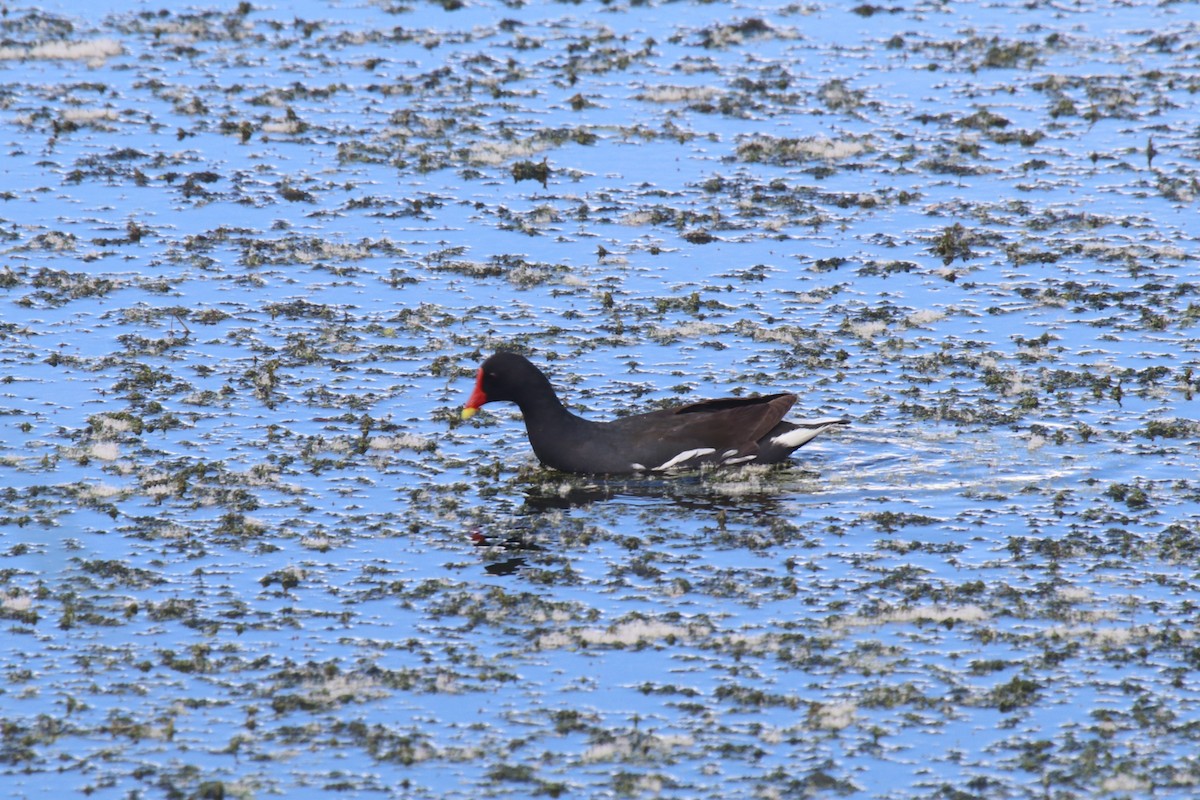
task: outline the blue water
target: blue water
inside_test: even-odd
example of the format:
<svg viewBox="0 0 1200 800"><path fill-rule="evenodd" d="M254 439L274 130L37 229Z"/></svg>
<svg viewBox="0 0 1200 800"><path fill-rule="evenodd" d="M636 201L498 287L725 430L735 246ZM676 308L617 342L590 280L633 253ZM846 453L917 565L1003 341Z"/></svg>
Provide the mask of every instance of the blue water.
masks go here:
<svg viewBox="0 0 1200 800"><path fill-rule="evenodd" d="M962 4L874 9L737 3L303 4L171 9L136 2L8 7L0 51L0 120L5 156L0 225L0 547L1 779L9 797L389 796L886 797L1190 797L1196 780L1197 438L1196 99L1189 6ZM600 419L674 399L793 389L799 415L849 415L853 424L807 445L790 468L617 481L560 475L537 467L515 408L491 405L468 424L457 421L479 361L498 347L520 347L545 368L569 405ZM518 177L545 162L546 182ZM937 249L959 224L959 248Z"/></svg>

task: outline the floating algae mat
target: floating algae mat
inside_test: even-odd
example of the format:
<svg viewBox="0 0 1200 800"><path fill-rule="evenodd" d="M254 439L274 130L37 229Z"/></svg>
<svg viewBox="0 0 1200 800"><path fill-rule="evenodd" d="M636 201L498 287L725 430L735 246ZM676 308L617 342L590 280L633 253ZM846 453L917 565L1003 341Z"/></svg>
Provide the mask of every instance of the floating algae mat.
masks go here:
<svg viewBox="0 0 1200 800"><path fill-rule="evenodd" d="M0 22L0 250L0 783L11 798L258 797L1193 797L1200 778L1200 265L1197 28L1187 5L571 3L137 3L8 5ZM601 419L710 396L799 391L798 416L848 415L853 423L801 449L791 467L603 481L539 469L514 409L492 405L466 425L457 420L479 362L500 346L529 352L573 407Z"/></svg>

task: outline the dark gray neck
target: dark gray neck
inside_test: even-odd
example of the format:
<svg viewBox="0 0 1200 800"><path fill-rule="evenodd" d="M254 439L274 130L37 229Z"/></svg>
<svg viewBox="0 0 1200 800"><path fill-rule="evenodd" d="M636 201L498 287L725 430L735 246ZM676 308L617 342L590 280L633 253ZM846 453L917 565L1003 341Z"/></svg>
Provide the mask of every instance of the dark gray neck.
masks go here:
<svg viewBox="0 0 1200 800"><path fill-rule="evenodd" d="M582 440L586 435L587 430L595 424L572 413L553 395L542 395L535 401L520 404L530 443L539 460L550 466L563 469L560 456L571 449L572 443Z"/></svg>

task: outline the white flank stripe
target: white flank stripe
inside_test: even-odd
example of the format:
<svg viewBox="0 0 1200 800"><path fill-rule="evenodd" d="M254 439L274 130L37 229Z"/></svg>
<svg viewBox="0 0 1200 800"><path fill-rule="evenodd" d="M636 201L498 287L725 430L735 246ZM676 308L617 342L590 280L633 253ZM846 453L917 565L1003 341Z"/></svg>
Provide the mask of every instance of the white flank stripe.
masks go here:
<svg viewBox="0 0 1200 800"><path fill-rule="evenodd" d="M715 448L697 448L695 449L682 452L663 464L653 468L653 471L664 471L680 463L696 458L705 456L715 452Z"/></svg>
<svg viewBox="0 0 1200 800"><path fill-rule="evenodd" d="M758 457L757 454L752 454L735 458L727 458L722 461L722 465L732 465L746 462L754 460Z"/></svg>

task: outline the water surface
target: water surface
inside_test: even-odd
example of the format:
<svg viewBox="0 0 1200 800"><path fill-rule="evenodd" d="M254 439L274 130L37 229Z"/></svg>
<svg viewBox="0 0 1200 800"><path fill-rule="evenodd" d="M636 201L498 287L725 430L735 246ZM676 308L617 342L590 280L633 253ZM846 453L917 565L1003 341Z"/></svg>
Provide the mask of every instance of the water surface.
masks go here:
<svg viewBox="0 0 1200 800"><path fill-rule="evenodd" d="M1197 24L1182 4L771 5L747 3L316 3L171 8L145 3L14 5L0 21L0 125L5 153L0 266L0 551L2 778L12 797L512 796L737 797L1191 797L1197 780L1200 507L1197 480ZM545 367L570 404L600 418L666 402L735 392L800 391L800 414L850 416L855 424L814 441L790 468L604 482L549 473L534 463L515 410L493 406L466 425L456 420L478 362L497 347L519 347Z"/></svg>

